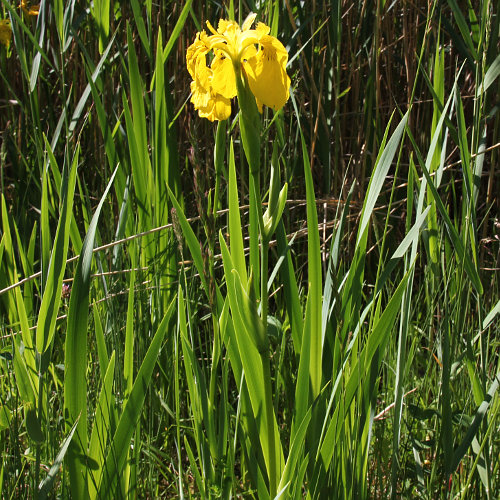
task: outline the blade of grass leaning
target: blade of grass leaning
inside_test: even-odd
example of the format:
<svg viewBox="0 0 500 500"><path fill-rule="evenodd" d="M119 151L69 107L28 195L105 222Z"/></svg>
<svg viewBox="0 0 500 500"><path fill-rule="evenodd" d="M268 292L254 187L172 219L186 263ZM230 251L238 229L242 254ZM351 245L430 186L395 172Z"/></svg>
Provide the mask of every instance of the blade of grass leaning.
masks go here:
<svg viewBox="0 0 500 500"><path fill-rule="evenodd" d="M47 278L38 316L36 335L36 346L38 353L43 354L51 344L55 334L55 324L61 298L62 282L65 270L69 240L69 230L71 218L79 155L79 148L77 147L70 167L64 169L61 190L61 204L60 215L47 272ZM46 140L46 148L51 147Z"/></svg>
<svg viewBox="0 0 500 500"><path fill-rule="evenodd" d="M428 169L434 149L438 140L438 135L446 116L449 103L452 102L456 87L455 85L454 92L451 93L440 119L434 135L431 141L427 158L424 164L419 153L417 156L420 161L425 179L424 188L427 184L432 197L435 201L437 210L443 219L449 238L457 254L459 262L463 263L466 272L474 287L479 294L483 294L483 289L477 268L473 263L470 256L466 251L462 241L455 226L451 220L448 212L440 198L437 189L434 184ZM407 133L416 149L418 150L415 140L411 132L408 128ZM417 212L422 211L423 198L419 197Z"/></svg>
<svg viewBox="0 0 500 500"><path fill-rule="evenodd" d="M205 482L204 482L200 473L199 467L196 459L193 452L188 440L186 436L184 436L184 444L188 458L190 466L190 471L194 476L195 484L197 485L198 491L206 494Z"/></svg>
<svg viewBox="0 0 500 500"><path fill-rule="evenodd" d="M470 29L464 16L460 8L455 0L448 0L448 3L451 9L460 32L462 36L462 40L464 44L467 48L474 61L478 61L478 57L476 49L472 38Z"/></svg>
<svg viewBox="0 0 500 500"><path fill-rule="evenodd" d="M95 79L90 72L89 68L86 66L88 84L92 95L92 100L100 126L100 130L103 137L106 154L106 158L111 169L115 168L118 161L118 155L113 138L113 132L108 124L108 120L105 109L102 102L99 91L96 86Z"/></svg>
<svg viewBox="0 0 500 500"><path fill-rule="evenodd" d="M181 352L179 346L180 328L176 327L174 334L174 379L173 384L175 412L175 422L176 426L174 438L177 458L178 480L178 491L180 500L184 500L183 473L183 464L181 454L181 401L180 388L181 382L179 361L181 356ZM177 324L179 323L179 311L178 313Z"/></svg>
<svg viewBox="0 0 500 500"><path fill-rule="evenodd" d="M33 393L36 397L31 401L35 408L38 394L37 387L38 374L32 337L29 327L28 319L20 289L17 287L12 293L8 293L5 303L9 320L12 324L19 322L21 329L23 345L23 357L17 361L23 365L18 367L21 371L18 376L24 378L24 368L29 379L20 382L24 384L29 381L33 387ZM5 279L9 280L9 284L17 283L18 279L15 256L15 248L13 244L12 236L10 226L12 222L14 229L17 233L16 223L9 216L4 196L1 192L0 197L2 228L3 232L0 247L0 269L3 269L0 279L0 283L4 286L8 284ZM25 403L29 400L24 399ZM25 395L30 393L24 392Z"/></svg>
<svg viewBox="0 0 500 500"><path fill-rule="evenodd" d="M210 290L205 278L204 271L203 257L202 256L200 243L185 215L183 210L169 186L167 186L170 198L174 208L185 239L195 266L199 276L207 297L210 297Z"/></svg>
<svg viewBox="0 0 500 500"><path fill-rule="evenodd" d="M491 323L492 323L496 316L500 315L500 300L498 300L494 306L486 316L483 321L482 328L484 330L489 327Z"/></svg>
<svg viewBox="0 0 500 500"><path fill-rule="evenodd" d="M181 12L178 17L175 25L171 32L169 39L163 51L163 62L165 63L183 29L191 8L193 0L187 0Z"/></svg>
<svg viewBox="0 0 500 500"><path fill-rule="evenodd" d="M64 18L64 9L63 0L55 0L52 5L54 18L55 22L60 43L64 48L65 42Z"/></svg>
<svg viewBox="0 0 500 500"><path fill-rule="evenodd" d="M20 323L23 343L23 362L25 363L29 378L33 386L35 396L38 397L37 385L36 382L38 379L38 374L36 366L36 359L32 336L29 327L28 317L25 308L23 299L19 287L17 287L15 291L17 309Z"/></svg>
<svg viewBox="0 0 500 500"><path fill-rule="evenodd" d="M99 49L99 53L102 54L109 35L110 19L110 0L95 0L91 12L96 22L98 30Z"/></svg>
<svg viewBox="0 0 500 500"><path fill-rule="evenodd" d="M312 299L308 294L305 311L304 326L304 330L302 334L302 341L299 356L299 364L296 384L295 389L295 396L294 407L295 413L290 436L293 440L298 431L297 427L306 417L307 412L313 398L309 395L311 391L310 386L311 340L310 329L312 314L311 315Z"/></svg>
<svg viewBox="0 0 500 500"><path fill-rule="evenodd" d="M305 138L301 132L302 153L305 181L307 203L308 252L308 301L311 301L310 308L310 315L307 331L304 329L304 334L310 335L310 349L309 372L311 388L311 397L313 401L319 394L321 388L322 376L322 278L321 258L317 213L311 169Z"/></svg>
<svg viewBox="0 0 500 500"><path fill-rule="evenodd" d="M230 147L229 162L229 175L228 198L229 220L230 248L232 261L235 269L238 273L245 289L248 290L248 282L243 241L243 234L241 225L236 174L233 143L231 139Z"/></svg>
<svg viewBox="0 0 500 500"><path fill-rule="evenodd" d="M339 317L342 318L342 327L338 336L340 343L345 343L348 335L359 323L359 313L361 306L363 282L364 278L366 254L366 250L368 239L368 222L370 219L373 208L384 181L381 174L376 174L379 168L384 171L388 170L390 162L381 163L380 161L387 144L387 139L390 129L390 121L384 132L376 162L376 166L373 174L370 180L361 215L361 219L365 218L366 222L362 227L361 221L358 230L354 254L345 277L341 280L341 284L339 292L341 291L341 296ZM367 205L368 196L371 196L371 203ZM389 158L392 163L392 157Z"/></svg>
<svg viewBox="0 0 500 500"><path fill-rule="evenodd" d="M406 369L407 345L407 340L410 326L411 300L413 289L413 281L414 275L412 271L410 276L407 290L405 290L402 302L400 328L397 347L396 378L395 382L393 438L393 445L391 475L391 497L395 498L397 491L397 484L400 467L400 453L399 446L400 442L402 409ZM423 223L426 219L429 212L433 206L429 204L422 213L418 214L414 226L408 230L407 234L399 248L407 241L407 246L400 255L402 258L411 242L412 248L411 258L405 258L405 271L407 271L410 263L415 259L419 240L420 228ZM407 190L407 214L410 219L413 209L413 175L410 173ZM392 271L391 263L394 260L391 258L381 277L382 283L385 283L385 273ZM421 465L417 462L417 473L420 473ZM418 453L414 449L414 455L419 459ZM422 190L420 196L423 197L426 193ZM412 221L407 220L407 228Z"/></svg>
<svg viewBox="0 0 500 500"><path fill-rule="evenodd" d="M393 161L395 154L399 147L402 135L409 117L408 112L402 119L386 145L380 150L376 163L375 170L371 177L366 196L364 201L362 213L358 231L357 243L360 241L368 224L377 200ZM387 133L390 126L390 121L385 132Z"/></svg>
<svg viewBox="0 0 500 500"><path fill-rule="evenodd" d="M152 173L148 145L144 90L143 82L141 77L130 26L127 26L128 55L128 71L130 90L130 97L132 109L131 113L128 103L124 100L124 109L126 122L127 138L129 145L132 174L138 206L139 231L144 231L150 228L151 219ZM148 237L143 237L141 242L147 256L152 258L153 246L148 244L150 240Z"/></svg>
<svg viewBox="0 0 500 500"><path fill-rule="evenodd" d="M55 188L59 196L59 204L61 201L62 197L61 193L62 185L61 173L59 171L58 164L51 146L50 148L47 148L46 153L48 157ZM76 220L72 214L70 222L69 235L73 249L76 253L80 253L82 242L79 230L76 223ZM85 212L85 207L82 205L82 211ZM54 199L52 203L56 203ZM44 140L46 141L45 135Z"/></svg>
<svg viewBox="0 0 500 500"><path fill-rule="evenodd" d="M350 204L354 190L355 185L353 184L350 189L344 205L338 226L335 230L331 248L327 274L326 275L323 293L322 316L322 343L324 344L327 325L329 321L333 306L337 299L334 295L336 292L333 274L336 270L338 266L338 259L340 251L340 243L342 235L344 234L346 222Z"/></svg>
<svg viewBox="0 0 500 500"><path fill-rule="evenodd" d="M358 387L363 387L363 381L370 371L370 365L376 351L380 348L380 360L382 357L401 305L401 301L408 282L409 271L402 280L390 299L384 311L368 336L367 342L361 351L354 365L349 368L349 373L345 372L347 359L338 377L345 377L345 391L342 397L343 403L341 412L336 410L334 416L322 432L323 436L316 460L320 460L323 467L327 469L332 459L337 441L342 430L342 423L348 412ZM330 401L332 401L340 386L336 381L333 387ZM356 332L354 332L351 345L355 342Z"/></svg>
<svg viewBox="0 0 500 500"><path fill-rule="evenodd" d="M99 219L104 202L113 183L117 170L115 169L92 218L89 228L82 247L82 252L78 261L72 288L68 312L65 346L65 357L64 402L66 422L69 427L79 416L79 422L77 430L77 439L70 447L66 462L69 470L71 481L71 489L76 499L85 493L85 462L81 459L86 455L88 438L87 431L87 326L89 310L89 297L93 249Z"/></svg>
<svg viewBox="0 0 500 500"><path fill-rule="evenodd" d="M42 295L47 278L50 259L51 239L49 219L49 196L48 192L49 174L48 175L49 169L48 162L44 161L42 176L42 182L40 208L40 251L41 291Z"/></svg>
<svg viewBox="0 0 500 500"><path fill-rule="evenodd" d="M494 82L500 74L500 55L498 55L490 66L486 72L484 79L481 83L478 90L479 96L482 92L486 92L488 89Z"/></svg>
<svg viewBox="0 0 500 500"><path fill-rule="evenodd" d="M402 119L388 141L387 139L390 130L391 120L387 125L377 157L375 168L370 180L365 197L357 235L355 251L345 282L340 309L340 316L344 319L340 335L341 342L345 342L347 335L359 326L359 311L361 306L366 250L368 238L368 225L382 188L400 143L408 118L408 112Z"/></svg>
<svg viewBox="0 0 500 500"><path fill-rule="evenodd" d="M123 405L126 405L127 400L133 386L134 376L134 330L134 313L135 285L136 251L130 251L130 263L131 269L129 283L125 333L125 340L123 364L123 370L124 392ZM133 478L131 463L132 454L136 451L129 449L129 457L123 470L121 476L121 480L124 487L124 491L129 491L130 483ZM135 246L135 241L130 243ZM138 442L136 446L140 446Z"/></svg>
<svg viewBox="0 0 500 500"><path fill-rule="evenodd" d="M122 471L127 457L131 438L135 430L144 402L154 368L176 303L176 299L173 299L166 312L151 342L135 380L133 387L126 404L123 409L110 447L107 452L101 480L98 486L98 498L111 498L116 487L118 478Z"/></svg>
<svg viewBox="0 0 500 500"><path fill-rule="evenodd" d="M24 276L31 276L34 272L34 246L37 233L37 225L35 221L29 242L27 252L24 248L24 242L22 241L16 224L14 224L14 231L16 236L17 248L21 263ZM33 280L24 285L23 295L24 299L24 306L25 312L30 316L33 306ZM17 283L17 276L15 281Z"/></svg>
<svg viewBox="0 0 500 500"><path fill-rule="evenodd" d="M87 84L78 102L72 115L71 120L69 126L69 132L73 132L75 130L86 104L91 92L90 84ZM92 74L92 81L95 83L100 76L103 69L105 63L108 58L109 53L116 37L117 32L116 29Z"/></svg>
<svg viewBox="0 0 500 500"><path fill-rule="evenodd" d="M62 443L57 455L45 479L39 484L37 498L40 500L44 500L48 497L58 473L60 470L66 454L75 432L79 421L78 417L70 430L67 436Z"/></svg>
<svg viewBox="0 0 500 500"><path fill-rule="evenodd" d="M29 91L33 92L37 84L41 61L42 54L40 51L36 51L32 64L29 83ZM39 15L37 17L37 22L36 31L38 34L38 42L39 46L44 46L45 28L45 2L40 7Z"/></svg>
<svg viewBox="0 0 500 500"><path fill-rule="evenodd" d="M168 105L165 93L168 88L165 83L164 67L161 56L162 52L162 31L160 27L157 37L154 80L150 87L154 94L154 99L152 103L154 106L154 130L151 148L153 152L152 156L153 162L154 190L154 202L155 206L154 217L155 226L165 225L168 221L169 212L168 193L166 192L165 185L170 184L169 180L170 160L170 153L168 145L168 135L172 133L167 124L170 121L168 117ZM160 253L166 250L171 233L165 232L159 236L158 251Z"/></svg>
<svg viewBox="0 0 500 500"><path fill-rule="evenodd" d="M100 482L104 463L105 455L111 430L112 418L112 408L115 402L114 396L112 392L114 376L115 362L115 351L113 351L105 372L101 378L102 380L101 390L97 401L94 419L90 438L88 451L89 469L87 477L87 490L89 499L93 500L97 498L97 486Z"/></svg>
<svg viewBox="0 0 500 500"><path fill-rule="evenodd" d="M14 372L16 379L16 384L21 400L29 406L28 409L35 409L37 401L37 392L35 389L37 380L34 382L30 377L26 363L21 353L22 351L19 335L14 337L14 351L13 362Z"/></svg>
<svg viewBox="0 0 500 500"><path fill-rule="evenodd" d="M454 247L455 252L457 253L458 261L464 265L465 270L478 294L483 295L483 288L477 268L472 261L470 256L467 252L459 235L450 217L446 208L441 200L426 166L422 165L423 172L430 190L436 203L437 208L445 224L447 231L447 233Z"/></svg>
<svg viewBox="0 0 500 500"><path fill-rule="evenodd" d="M131 5L133 13L136 28L143 46L146 52L148 59L151 59L151 53L152 49L146 29L145 23L141 13L141 6L137 0L131 0ZM133 39L128 39L128 47L130 51L130 43Z"/></svg>
<svg viewBox="0 0 500 500"><path fill-rule="evenodd" d="M301 464L300 459L304 453L305 445L305 438L311 418L314 405L311 405L308 409L304 416L292 438L288 455L284 469L277 489L279 493L284 491L287 486L293 482L297 472L297 467Z"/></svg>
<svg viewBox="0 0 500 500"><path fill-rule="evenodd" d="M433 152L432 159L428 164L430 173L435 174L435 181L437 186L439 186L441 176L440 170L442 154L445 154L446 143L443 141L441 129L442 123L439 119L444 101L444 74L445 70L444 63L444 50L440 49L439 38L436 43L436 49L434 57L433 86L433 111L431 131L431 137L436 135L436 129L439 125L440 132L437 135L438 140L435 143L435 148ZM432 207L428 217L428 226L427 230L430 265L432 271L436 277L439 272L438 268L439 254L439 243L438 239L439 235L437 217L437 211L430 192L427 192L429 206Z"/></svg>
<svg viewBox="0 0 500 500"><path fill-rule="evenodd" d="M215 457L214 448L216 443L213 442L210 450L207 445L207 439L214 440L212 421L209 406L206 379L195 356L188 333L188 323L186 319L186 307L184 298L184 294L180 286L178 289L178 323L180 334L185 371L186 380L189 391L189 399L191 403L191 411L198 456L204 457L200 464L203 475L203 482L204 487L201 491L204 496L208 495L210 484L213 479L212 468L212 462Z"/></svg>
<svg viewBox="0 0 500 500"><path fill-rule="evenodd" d="M459 465L477 434L481 423L487 414L492 401L495 396L500 384L500 372L497 372L484 400L478 408L465 436L453 453L451 464L451 472L455 471Z"/></svg>
<svg viewBox="0 0 500 500"><path fill-rule="evenodd" d="M490 410L490 418L489 422L488 427L485 432L483 438L481 445L478 450L474 450L476 457L472 466L470 470L468 478L466 483L462 490L461 500L465 499L470 484L477 468L479 468L479 462L484 461L483 457L483 453L489 441L491 434L493 434L495 427L497 416L500 410L500 402L497 398L495 405ZM488 490L488 492L492 490L491 486ZM484 467L484 465L480 467Z"/></svg>
<svg viewBox="0 0 500 500"><path fill-rule="evenodd" d="M283 221L279 221L276 233L279 257L284 256L284 261L280 270L280 280L283 285L286 305L286 310L289 318L291 333L294 349L297 354L300 352L303 329L302 307L300 302L299 293L299 289L291 255L291 244L287 240Z"/></svg>
<svg viewBox="0 0 500 500"><path fill-rule="evenodd" d="M100 370L101 376L101 380L109 364L109 360L108 351L106 345L103 328L98 306L94 303L93 312L94 326L96 337L96 344L98 356Z"/></svg>

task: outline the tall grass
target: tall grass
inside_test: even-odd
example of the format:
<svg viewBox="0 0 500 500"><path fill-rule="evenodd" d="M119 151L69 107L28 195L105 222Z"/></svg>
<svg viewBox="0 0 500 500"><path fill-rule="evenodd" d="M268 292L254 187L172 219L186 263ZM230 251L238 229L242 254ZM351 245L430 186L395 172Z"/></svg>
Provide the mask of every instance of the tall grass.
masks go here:
<svg viewBox="0 0 500 500"><path fill-rule="evenodd" d="M135 497L376 498L398 497L497 498L499 486L499 325L498 158L499 22L496 2L323 2L121 2L42 2L37 16L11 2L0 0L0 18L10 18L13 34L11 46L0 45L0 214L0 497L129 498ZM231 17L241 22L253 10L289 50L290 100L281 112L249 110L242 87L231 118L217 125L199 118L189 102L189 76L185 67L186 48L208 21Z"/></svg>

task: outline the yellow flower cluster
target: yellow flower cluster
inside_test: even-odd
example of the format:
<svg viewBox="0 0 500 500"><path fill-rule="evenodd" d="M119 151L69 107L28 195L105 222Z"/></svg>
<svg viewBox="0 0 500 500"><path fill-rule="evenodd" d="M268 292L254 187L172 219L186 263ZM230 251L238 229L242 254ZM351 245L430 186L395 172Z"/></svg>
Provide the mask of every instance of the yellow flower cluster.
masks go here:
<svg viewBox="0 0 500 500"><path fill-rule="evenodd" d="M12 37L12 29L11 24L9 19L4 19L0 20L0 44L1 44L8 48L10 45Z"/></svg>
<svg viewBox="0 0 500 500"><path fill-rule="evenodd" d="M12 27L9 19L0 19L0 44L8 48L10 45L12 37ZM25 0L20 1L20 6L26 16L38 16L39 12L39 5L33 5Z"/></svg>
<svg viewBox="0 0 500 500"><path fill-rule="evenodd" d="M255 29L250 29L257 14L251 14L241 27L235 21L220 20L217 31L207 22L208 29L213 34L209 36L205 31L197 34L195 42L188 48L186 58L188 71L193 79L191 86L191 101L201 117L205 117L211 121L228 119L231 112L230 99L237 95L237 78L245 78L255 98L259 111L262 112L262 106L265 105L275 110L281 109L289 98L290 79L286 72L288 53L281 42L269 34L271 28L259 22ZM210 65L207 65L207 56L212 50L213 58Z"/></svg>
<svg viewBox="0 0 500 500"><path fill-rule="evenodd" d="M25 15L30 16L38 16L39 12L39 5L31 5L31 3L30 2L26 2L26 0L22 0L21 3L21 7Z"/></svg>

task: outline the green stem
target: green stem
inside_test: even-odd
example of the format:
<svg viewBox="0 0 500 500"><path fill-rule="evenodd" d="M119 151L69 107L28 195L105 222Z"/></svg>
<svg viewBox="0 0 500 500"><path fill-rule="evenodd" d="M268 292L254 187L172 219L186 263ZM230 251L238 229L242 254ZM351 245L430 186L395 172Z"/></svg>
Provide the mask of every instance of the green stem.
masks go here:
<svg viewBox="0 0 500 500"><path fill-rule="evenodd" d="M220 185L223 174L223 164L225 156L226 142L226 119L218 123L216 134L216 140L214 154L214 162L216 175L215 184L215 189L212 213L215 218L216 213L219 208Z"/></svg>
<svg viewBox="0 0 500 500"><path fill-rule="evenodd" d="M249 228L250 250L250 272L253 276L254 290L254 296L259 299L260 288L259 285L261 279L260 275L259 256L259 241L262 241L262 202L260 198L260 183L258 171L256 174L250 174L249 183L249 202L250 206L249 211Z"/></svg>
<svg viewBox="0 0 500 500"><path fill-rule="evenodd" d="M275 439L274 416L270 363L270 362L267 350L261 356L265 386L265 409L268 445L269 462L268 465L269 489L270 497L272 498L276 497L277 479L276 446Z"/></svg>
<svg viewBox="0 0 500 500"><path fill-rule="evenodd" d="M268 292L267 288L268 274L268 252L269 242L267 238L262 237L261 233L261 262L260 285L261 311L261 318L263 322L266 329L267 329L268 301Z"/></svg>
<svg viewBox="0 0 500 500"><path fill-rule="evenodd" d="M269 349L260 352L263 370L265 389L265 412L268 447L268 472L270 497L273 499L277 492L277 474L275 431L274 423L275 421ZM267 286L268 276L269 240L264 234L262 207L260 192L260 184L259 171L250 174L254 190L251 194L251 201L255 205L256 217L258 219L259 239L261 244L260 265L260 301L260 314L264 327L264 331L267 332L268 298L268 293Z"/></svg>
<svg viewBox="0 0 500 500"><path fill-rule="evenodd" d="M40 355L38 370L38 380L39 384L38 391L38 410L37 414L38 424L40 429L42 428L43 408L43 398L44 378L44 374L41 368L41 357ZM40 483L40 476L41 456L40 457L41 450L41 446L38 442L36 446L35 481L35 499L38 495L38 486Z"/></svg>

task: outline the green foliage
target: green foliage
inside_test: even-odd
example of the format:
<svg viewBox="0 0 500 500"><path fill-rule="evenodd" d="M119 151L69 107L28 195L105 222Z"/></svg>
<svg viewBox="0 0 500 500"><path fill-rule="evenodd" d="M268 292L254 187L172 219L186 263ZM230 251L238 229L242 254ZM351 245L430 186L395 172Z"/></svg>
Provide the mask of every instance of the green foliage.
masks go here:
<svg viewBox="0 0 500 500"><path fill-rule="evenodd" d="M316 2L313 11L299 1L117 2L41 2L38 16L7 0L0 0L0 20L9 17L14 34L10 48L0 44L0 496L9 498L414 498L497 498L500 490L498 429L500 414L498 239L499 24L495 1L430 2L427 10L405 2ZM259 113L253 96L241 80L231 119L216 125L198 117L191 104L185 50L208 20L216 27L219 18L245 19L249 8L289 50L290 100L281 111Z"/></svg>

